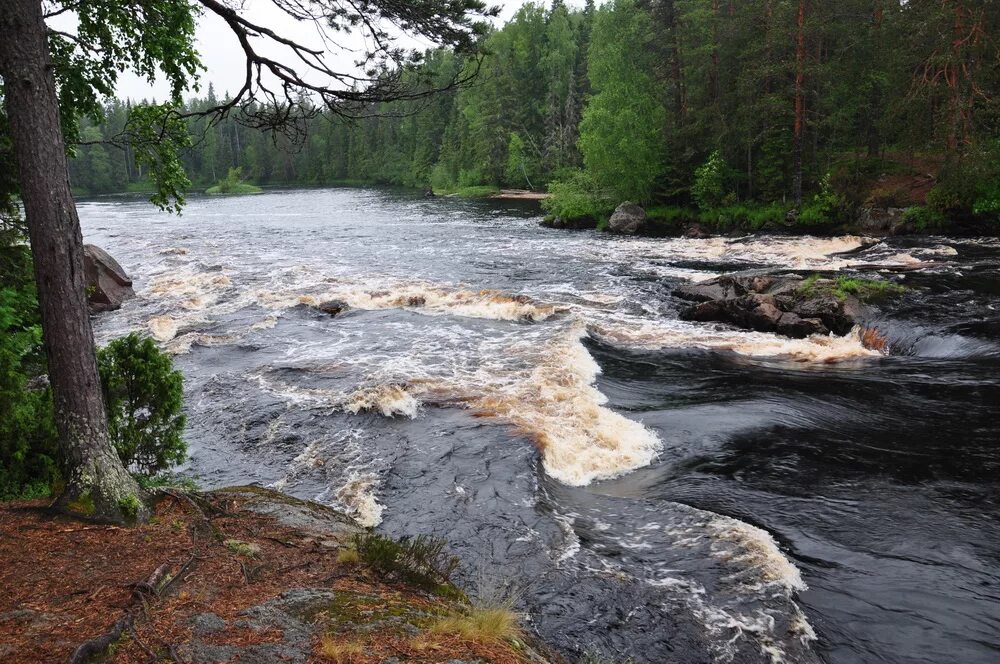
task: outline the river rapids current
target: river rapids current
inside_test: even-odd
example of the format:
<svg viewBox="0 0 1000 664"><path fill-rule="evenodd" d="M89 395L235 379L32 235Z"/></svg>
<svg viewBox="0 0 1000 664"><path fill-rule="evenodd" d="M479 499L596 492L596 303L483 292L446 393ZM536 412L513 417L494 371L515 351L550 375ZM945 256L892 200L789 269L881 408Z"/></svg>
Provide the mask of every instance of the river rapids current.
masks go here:
<svg viewBox="0 0 1000 664"><path fill-rule="evenodd" d="M94 320L99 343L134 330L151 334L184 372L191 459L182 470L206 487L256 483L333 505L392 536L428 534L445 538L463 562L460 582L475 595L512 594L535 632L574 662L596 654L611 662L801 662L986 663L1000 654L1000 239L751 236L707 239L642 239L542 229L533 203L431 199L379 189L273 191L252 197L192 198L182 217L163 215L141 200L108 199L80 204L85 240L104 247L135 277L138 297ZM889 341L886 352L868 350L856 335L798 340L678 320L677 284L740 270L848 271L859 264L908 267L890 276L908 289L869 321ZM334 318L314 306L331 300L349 308Z"/></svg>

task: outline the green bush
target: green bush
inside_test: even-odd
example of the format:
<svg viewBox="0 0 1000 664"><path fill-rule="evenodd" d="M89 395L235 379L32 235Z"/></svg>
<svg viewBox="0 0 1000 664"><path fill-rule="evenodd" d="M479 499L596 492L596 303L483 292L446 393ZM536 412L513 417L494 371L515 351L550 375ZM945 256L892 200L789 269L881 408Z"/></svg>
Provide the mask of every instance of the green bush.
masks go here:
<svg viewBox="0 0 1000 664"><path fill-rule="evenodd" d="M914 206L907 209L904 213L903 218L905 222L912 223L917 231L940 230L948 226L948 218L941 212L933 207L925 206Z"/></svg>
<svg viewBox="0 0 1000 664"><path fill-rule="evenodd" d="M995 140L967 153L958 158L951 159L942 167L937 184L927 195L927 206L950 217L977 217L995 220L1000 220L1000 140Z"/></svg>
<svg viewBox="0 0 1000 664"><path fill-rule="evenodd" d="M425 536L395 540L373 532L367 532L355 536L355 548L361 560L386 580L404 581L427 589L446 593L455 592L451 578L459 564L459 560L445 551L446 543L441 539Z"/></svg>
<svg viewBox="0 0 1000 664"><path fill-rule="evenodd" d="M152 339L134 333L113 341L99 352L99 368L112 441L125 466L143 475L153 475L186 459L186 445L181 436L185 423L185 416L181 414L183 399L183 380L180 372L174 370L170 357L158 349Z"/></svg>
<svg viewBox="0 0 1000 664"><path fill-rule="evenodd" d="M839 222L843 215L845 204L843 197L836 193L832 184L831 174L827 174L820 182L821 188L801 210L798 217L798 224L805 226L818 226L835 224Z"/></svg>
<svg viewBox="0 0 1000 664"><path fill-rule="evenodd" d="M543 207L547 212L566 220L585 219L598 219L608 215L614 208L614 202L597 191L597 186L587 172L578 169L565 172L562 179L549 182L550 197L541 202Z"/></svg>
<svg viewBox="0 0 1000 664"><path fill-rule="evenodd" d="M691 189L691 195L700 209L707 210L720 207L727 203L734 203L736 201L725 201L730 192L728 186L731 179L731 170L721 155L720 151L716 150L711 154L706 162L695 171L695 179Z"/></svg>
<svg viewBox="0 0 1000 664"><path fill-rule="evenodd" d="M52 395L45 379L47 372L30 252L19 237L9 235L0 245L0 499L27 498L49 494L51 486L59 480L59 439L55 424ZM186 449L180 435L185 420L181 413L182 383L180 374L174 371L169 357L159 351L150 339L130 335L112 343L98 355L103 392L107 407L111 437L124 463L137 473L152 475L184 459Z"/></svg>
<svg viewBox="0 0 1000 664"><path fill-rule="evenodd" d="M45 373L39 312L36 303L30 256L26 246L8 241L0 246L0 499L29 498L47 494L49 485L58 478L57 452L58 446L50 390L44 384L29 390L29 380Z"/></svg>

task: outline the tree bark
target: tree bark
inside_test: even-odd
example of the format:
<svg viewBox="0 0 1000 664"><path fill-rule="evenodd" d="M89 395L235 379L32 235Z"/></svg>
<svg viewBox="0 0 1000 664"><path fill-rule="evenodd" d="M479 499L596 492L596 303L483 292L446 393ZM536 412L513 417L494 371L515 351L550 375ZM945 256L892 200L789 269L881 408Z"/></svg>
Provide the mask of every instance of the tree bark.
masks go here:
<svg viewBox="0 0 1000 664"><path fill-rule="evenodd" d="M59 433L66 486L56 505L67 511L101 520L128 522L147 516L137 484L124 467L110 442L85 294L82 233L70 188L57 94L48 50L47 35L40 0L4 0L0 21L0 74L3 78L5 105L19 173L20 193L28 226L57 426Z"/></svg>
<svg viewBox="0 0 1000 664"><path fill-rule="evenodd" d="M796 55L795 95L794 102L795 110L793 140L793 152L792 195L796 206L801 207L803 194L802 153L802 143L804 119L804 89L806 52L805 45L805 32L806 0L799 0L797 22Z"/></svg>

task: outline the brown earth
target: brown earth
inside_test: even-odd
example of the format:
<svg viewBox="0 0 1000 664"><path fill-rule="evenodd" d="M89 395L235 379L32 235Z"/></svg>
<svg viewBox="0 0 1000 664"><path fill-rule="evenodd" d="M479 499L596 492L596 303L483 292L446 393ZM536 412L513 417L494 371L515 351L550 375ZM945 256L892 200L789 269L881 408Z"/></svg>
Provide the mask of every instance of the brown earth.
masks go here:
<svg viewBox="0 0 1000 664"><path fill-rule="evenodd" d="M475 661L515 664L552 662L528 645L529 637L479 639L448 630L444 618L463 615L469 608L463 603L378 577L352 550L354 535L362 530L354 522L328 508L248 486L198 495L169 492L157 499L153 520L135 529L85 523L50 513L43 501L0 503L0 663L69 662L82 645L119 627L122 636L94 660L120 663L187 662L336 662L340 664Z"/></svg>

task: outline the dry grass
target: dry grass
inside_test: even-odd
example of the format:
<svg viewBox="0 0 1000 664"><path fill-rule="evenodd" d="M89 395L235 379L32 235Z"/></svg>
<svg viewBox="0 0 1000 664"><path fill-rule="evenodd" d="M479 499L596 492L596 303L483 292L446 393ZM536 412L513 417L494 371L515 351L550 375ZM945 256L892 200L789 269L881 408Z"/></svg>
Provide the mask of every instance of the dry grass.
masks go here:
<svg viewBox="0 0 1000 664"><path fill-rule="evenodd" d="M323 637L320 646L320 654L338 664L354 664L362 660L364 651L362 644L356 641L348 641L338 640L332 636L328 635Z"/></svg>
<svg viewBox="0 0 1000 664"><path fill-rule="evenodd" d="M520 635L518 616L511 610L504 608L473 608L464 614L445 617L438 620L430 626L428 632L432 634L449 635L454 635L466 641L488 644L515 639Z"/></svg>
<svg viewBox="0 0 1000 664"><path fill-rule="evenodd" d="M356 548L352 547L338 549L336 561L341 564L355 564L360 563L361 559L360 555Z"/></svg>

